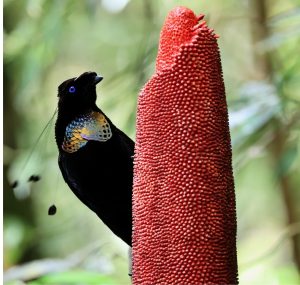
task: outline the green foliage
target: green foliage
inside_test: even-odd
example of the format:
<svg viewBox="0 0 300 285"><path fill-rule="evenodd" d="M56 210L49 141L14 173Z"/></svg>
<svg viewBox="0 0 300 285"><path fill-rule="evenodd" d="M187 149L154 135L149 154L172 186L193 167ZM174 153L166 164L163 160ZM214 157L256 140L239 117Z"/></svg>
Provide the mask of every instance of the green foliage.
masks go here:
<svg viewBox="0 0 300 285"><path fill-rule="evenodd" d="M65 271L67 272L58 273L54 274L46 275L34 281L29 282L26 284L31 285L38 285L55 284L59 284L64 285L62 284L74 285L89 284L106 285L110 285L116 284L114 280L110 277L104 276L97 273L90 272L86 271Z"/></svg>
<svg viewBox="0 0 300 285"><path fill-rule="evenodd" d="M23 171L24 162L41 131L55 111L57 87L62 81L88 70L96 71L105 77L98 89L98 104L117 126L134 138L136 104L138 92L154 72L156 54L160 28L168 11L174 6L183 5L190 7L197 13L204 13L209 24L221 36L219 41L229 108L233 147L233 160L236 184L238 219L238 248L241 284L297 284L297 275L293 247L294 238L299 237L300 229L291 223L300 219L299 205L300 131L300 103L299 18L299 0L275 1L237 1L143 0L123 1L125 6L118 6L118 1L26 0L4 0L4 176L4 264L5 270L17 264L25 264L29 261L53 257L67 260L75 252L97 241L98 249L84 254L78 265L80 269L68 268L63 273L43 274L27 284L129 284L126 247L99 222L98 218L81 204L66 187L59 173L57 165L57 153L52 129L43 137L29 163ZM15 194L8 185L22 173L26 180L29 172L42 174L42 180L30 187L25 183L22 197ZM258 9L253 8L252 3L264 3L266 10L266 23L257 20ZM47 209L54 201L59 209L55 217L47 217ZM264 38L254 43L264 27L267 31ZM19 276L9 284L24 284ZM266 72L261 65L265 60L269 64ZM107 7L109 1L114 7ZM289 221L291 213L294 220Z"/></svg>

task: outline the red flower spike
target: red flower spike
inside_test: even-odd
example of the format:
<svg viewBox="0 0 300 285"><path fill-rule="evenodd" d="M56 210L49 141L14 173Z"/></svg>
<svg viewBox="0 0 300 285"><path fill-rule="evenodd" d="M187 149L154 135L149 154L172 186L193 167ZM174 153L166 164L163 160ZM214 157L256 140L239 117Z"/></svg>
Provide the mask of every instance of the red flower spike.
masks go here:
<svg viewBox="0 0 300 285"><path fill-rule="evenodd" d="M134 229L133 234L133 285L164 284L188 285L209 284L237 284L236 233L236 220L234 186L231 162L231 149L227 108L219 53L216 36L205 24L198 26L198 19L202 21L202 16L197 17L190 9L179 7L170 12L162 29L155 74L140 93L138 105L134 177L133 206Z"/></svg>

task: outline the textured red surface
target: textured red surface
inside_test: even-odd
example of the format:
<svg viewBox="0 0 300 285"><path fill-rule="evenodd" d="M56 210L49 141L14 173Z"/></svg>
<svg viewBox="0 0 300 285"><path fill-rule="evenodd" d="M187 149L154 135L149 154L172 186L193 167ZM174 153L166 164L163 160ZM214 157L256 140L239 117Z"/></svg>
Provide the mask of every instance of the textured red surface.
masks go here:
<svg viewBox="0 0 300 285"><path fill-rule="evenodd" d="M236 233L235 197L231 161L231 149L227 108L218 47L216 37L203 21L199 23L198 19L190 9L179 7L170 12L162 30L155 74L140 93L138 105L134 179L133 208L134 227L133 240L133 284L157 285L162 284L180 284L184 285L203 284L237 284Z"/></svg>
<svg viewBox="0 0 300 285"><path fill-rule="evenodd" d="M158 72L166 68L170 67L174 60L176 55L179 51L180 46L185 43L191 40L193 34L191 30L198 22L193 11L186 9L182 7L177 7L169 13L165 21L165 24L161 32L160 38L159 49L156 62L156 71ZM178 21L178 19L183 19L185 20Z"/></svg>

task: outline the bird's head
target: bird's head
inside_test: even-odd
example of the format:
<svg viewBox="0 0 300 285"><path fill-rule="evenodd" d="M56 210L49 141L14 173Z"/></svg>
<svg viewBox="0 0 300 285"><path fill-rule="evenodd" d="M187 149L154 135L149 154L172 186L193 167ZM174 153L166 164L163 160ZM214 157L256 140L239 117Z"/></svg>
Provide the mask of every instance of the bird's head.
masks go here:
<svg viewBox="0 0 300 285"><path fill-rule="evenodd" d="M58 105L58 112L67 115L72 115L76 116L81 114L87 111L92 109L95 105L97 95L96 94L96 86L104 77L99 76L94 72L85 72L77 77L69 79L60 84L58 88L58 96L59 100Z"/></svg>

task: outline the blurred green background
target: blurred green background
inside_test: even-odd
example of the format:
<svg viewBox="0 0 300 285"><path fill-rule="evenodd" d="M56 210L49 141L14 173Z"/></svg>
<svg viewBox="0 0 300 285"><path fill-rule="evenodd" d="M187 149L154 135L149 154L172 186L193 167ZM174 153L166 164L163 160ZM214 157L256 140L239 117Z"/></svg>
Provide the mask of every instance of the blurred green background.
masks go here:
<svg viewBox="0 0 300 285"><path fill-rule="evenodd" d="M57 86L66 79L88 70L97 72L104 76L104 80L98 88L98 103L115 124L134 139L136 103L138 92L154 71L160 29L169 10L178 5L188 6L198 14L204 13L209 25L221 36L219 40L229 107L233 149L233 159L236 189L238 222L238 252L240 284L299 284L300 256L300 59L300 0L226 0L181 1L135 0L90 0L82 1L60 0L4 0L4 278L8 284L129 284L127 264L127 247L109 232L96 216L83 205L64 184L57 165L57 152L54 138L52 121L34 150L27 165L26 161L40 133L53 114L57 103ZM32 186L25 182L28 176L33 173L42 175L42 180ZM55 216L47 216L47 209L54 202L59 210ZM16 178L21 181L15 191L9 186Z"/></svg>

